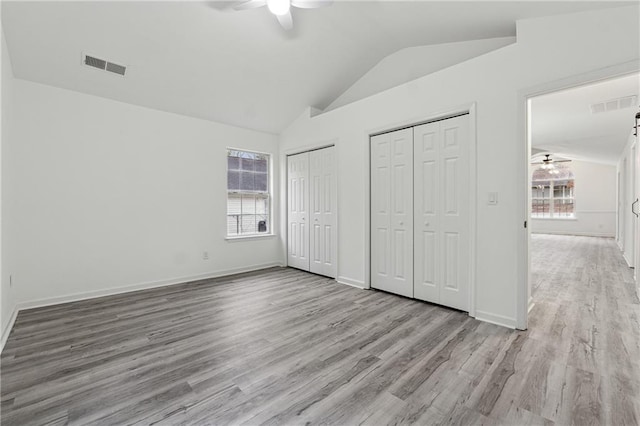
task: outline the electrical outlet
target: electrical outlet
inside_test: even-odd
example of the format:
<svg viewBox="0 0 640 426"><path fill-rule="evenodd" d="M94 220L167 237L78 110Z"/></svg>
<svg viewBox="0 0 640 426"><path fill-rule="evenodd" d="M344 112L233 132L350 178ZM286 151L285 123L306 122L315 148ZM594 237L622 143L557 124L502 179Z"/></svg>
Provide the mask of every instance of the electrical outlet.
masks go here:
<svg viewBox="0 0 640 426"><path fill-rule="evenodd" d="M208 260L209 259L209 255L208 251L203 251L202 255L202 259L204 260Z"/></svg>

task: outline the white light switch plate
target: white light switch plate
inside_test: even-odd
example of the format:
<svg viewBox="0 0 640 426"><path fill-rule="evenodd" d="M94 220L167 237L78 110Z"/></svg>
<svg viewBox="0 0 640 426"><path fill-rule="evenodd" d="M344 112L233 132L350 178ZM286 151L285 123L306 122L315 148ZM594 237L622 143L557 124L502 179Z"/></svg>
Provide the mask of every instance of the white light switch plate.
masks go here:
<svg viewBox="0 0 640 426"><path fill-rule="evenodd" d="M497 205L498 201L498 193L496 192L489 192L488 195L488 205Z"/></svg>

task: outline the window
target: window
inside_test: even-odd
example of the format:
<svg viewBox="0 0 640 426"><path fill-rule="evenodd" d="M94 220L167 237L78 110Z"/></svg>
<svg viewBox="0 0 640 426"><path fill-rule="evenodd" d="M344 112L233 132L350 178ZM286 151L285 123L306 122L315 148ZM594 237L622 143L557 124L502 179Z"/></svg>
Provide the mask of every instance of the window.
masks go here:
<svg viewBox="0 0 640 426"><path fill-rule="evenodd" d="M231 237L240 236L266 234L271 233L270 217L269 166L270 156L266 154L229 149L227 159L227 235Z"/></svg>
<svg viewBox="0 0 640 426"><path fill-rule="evenodd" d="M575 218L574 202L575 198L574 193L574 175L569 166L563 164L559 165L554 165L543 168L539 168L534 171L532 176L531 213L531 218Z"/></svg>

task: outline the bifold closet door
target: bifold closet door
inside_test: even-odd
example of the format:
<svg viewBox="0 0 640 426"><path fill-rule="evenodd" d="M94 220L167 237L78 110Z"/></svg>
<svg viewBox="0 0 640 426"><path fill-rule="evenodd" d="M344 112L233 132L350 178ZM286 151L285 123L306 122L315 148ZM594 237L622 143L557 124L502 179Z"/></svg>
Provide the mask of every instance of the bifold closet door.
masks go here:
<svg viewBox="0 0 640 426"><path fill-rule="evenodd" d="M287 178L288 266L335 278L337 274L337 188L334 146L287 157Z"/></svg>
<svg viewBox="0 0 640 426"><path fill-rule="evenodd" d="M409 128L371 137L371 284L374 288L413 298L413 129Z"/></svg>
<svg viewBox="0 0 640 426"><path fill-rule="evenodd" d="M465 115L415 127L414 132L415 247L414 254L415 281L414 294L415 298L467 311L469 307L469 171L469 116Z"/></svg>
<svg viewBox="0 0 640 426"><path fill-rule="evenodd" d="M336 260L337 244L337 235L336 231L337 223L336 209L337 205L337 185L335 169L335 147L329 147L309 152L310 213L310 271L319 274L335 278L337 274Z"/></svg>
<svg viewBox="0 0 640 426"><path fill-rule="evenodd" d="M309 208L309 152L287 156L287 207L288 237L288 264L289 266L309 271L310 266L309 255L309 228L308 224Z"/></svg>

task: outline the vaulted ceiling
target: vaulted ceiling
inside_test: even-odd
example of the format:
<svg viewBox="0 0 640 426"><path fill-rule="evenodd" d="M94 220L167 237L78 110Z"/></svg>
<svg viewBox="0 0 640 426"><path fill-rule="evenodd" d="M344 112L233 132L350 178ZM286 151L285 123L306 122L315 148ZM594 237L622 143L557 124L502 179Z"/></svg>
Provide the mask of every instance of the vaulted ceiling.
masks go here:
<svg viewBox="0 0 640 426"><path fill-rule="evenodd" d="M15 77L147 107L278 134L308 106L325 109L385 57L406 48L514 36L517 19L624 5L630 2L593 1L543 2L462 2L338 1L325 9L293 10L294 30L285 32L266 8L233 12L231 2L124 2L17 2L3 1L3 24ZM82 52L128 66L125 78L82 66ZM446 66L467 59L452 50L450 61L439 58ZM362 96L387 88L390 82L382 81L379 87L369 88Z"/></svg>
<svg viewBox="0 0 640 426"><path fill-rule="evenodd" d="M635 73L624 76L564 90L533 98L531 102L531 135L532 151L551 153L570 158L616 165L631 133L635 122L634 118L639 109L640 99L640 74Z"/></svg>

